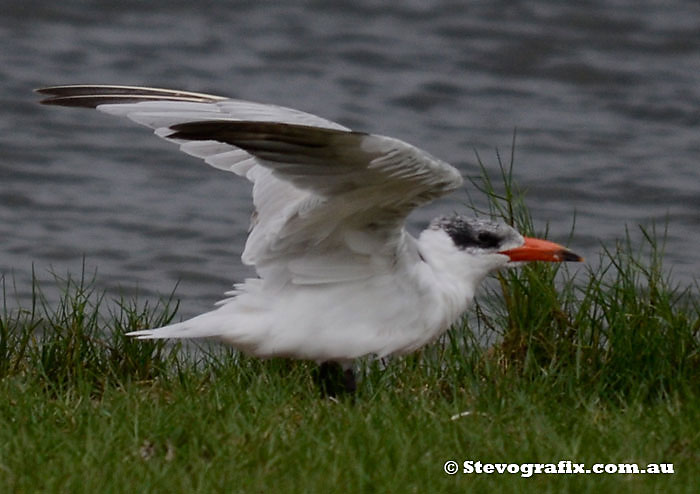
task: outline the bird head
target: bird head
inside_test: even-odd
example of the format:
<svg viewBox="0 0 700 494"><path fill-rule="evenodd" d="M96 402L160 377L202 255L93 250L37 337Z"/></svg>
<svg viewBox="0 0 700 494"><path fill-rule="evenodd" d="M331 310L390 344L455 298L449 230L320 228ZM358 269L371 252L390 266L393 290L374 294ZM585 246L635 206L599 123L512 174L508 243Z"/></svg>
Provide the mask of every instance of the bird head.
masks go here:
<svg viewBox="0 0 700 494"><path fill-rule="evenodd" d="M584 258L559 244L543 239L522 236L518 231L504 223L453 215L455 216L438 218L431 223L431 229L444 231L452 241L455 248L483 266L485 271L489 271L517 263L536 261L555 262L581 262Z"/></svg>

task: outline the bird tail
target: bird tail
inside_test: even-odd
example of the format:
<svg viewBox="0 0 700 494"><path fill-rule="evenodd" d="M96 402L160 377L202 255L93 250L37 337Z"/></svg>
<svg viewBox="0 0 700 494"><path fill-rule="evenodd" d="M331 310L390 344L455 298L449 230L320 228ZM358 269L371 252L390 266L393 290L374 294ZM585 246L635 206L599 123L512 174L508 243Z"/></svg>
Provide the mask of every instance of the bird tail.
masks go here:
<svg viewBox="0 0 700 494"><path fill-rule="evenodd" d="M258 348L266 339L266 333L264 323L265 319L260 312L252 311L246 311L242 315L232 300L211 311L184 321L157 328L135 331L125 334L140 339L212 338L249 353L255 353Z"/></svg>
<svg viewBox="0 0 700 494"><path fill-rule="evenodd" d="M188 320L156 328L134 331L125 334L140 339L198 338L216 337L221 336L222 332L221 324L217 324L217 317L212 317L217 311L212 311L197 316Z"/></svg>

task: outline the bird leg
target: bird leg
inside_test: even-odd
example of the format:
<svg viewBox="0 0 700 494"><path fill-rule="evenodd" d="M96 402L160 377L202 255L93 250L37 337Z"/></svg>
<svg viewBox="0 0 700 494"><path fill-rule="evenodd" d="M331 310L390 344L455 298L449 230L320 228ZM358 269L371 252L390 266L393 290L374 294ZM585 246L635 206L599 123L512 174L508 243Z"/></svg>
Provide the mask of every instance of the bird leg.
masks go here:
<svg viewBox="0 0 700 494"><path fill-rule="evenodd" d="M314 379L319 387L323 397L333 398L345 395L353 394L356 390L356 382L354 373L352 368L344 369L342 365L336 362L328 361L320 364L314 375Z"/></svg>

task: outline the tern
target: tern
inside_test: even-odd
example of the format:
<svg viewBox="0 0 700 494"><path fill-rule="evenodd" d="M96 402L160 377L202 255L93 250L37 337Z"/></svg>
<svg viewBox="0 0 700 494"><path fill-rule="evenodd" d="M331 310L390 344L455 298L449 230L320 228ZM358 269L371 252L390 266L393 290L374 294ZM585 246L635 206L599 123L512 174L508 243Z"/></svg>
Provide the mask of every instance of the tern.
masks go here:
<svg viewBox="0 0 700 494"><path fill-rule="evenodd" d="M158 136L179 145L180 149L216 168L247 178L252 184L253 215L241 262L254 266L258 276L234 285L215 309L185 321L127 334L144 339L177 338L213 338L257 357L288 357L319 362L322 384L340 376L340 391L354 391L353 360L363 356L383 357L410 353L436 339L466 312L481 281L492 272L516 263L535 261L582 261L581 257L557 243L526 237L502 222L452 215L437 218L416 238L405 230L406 217L413 209L459 188L464 181L456 168L399 139L352 130L334 122L299 110L194 92L133 86L69 85L38 89L47 105L94 108L106 113L125 117L155 130Z"/></svg>

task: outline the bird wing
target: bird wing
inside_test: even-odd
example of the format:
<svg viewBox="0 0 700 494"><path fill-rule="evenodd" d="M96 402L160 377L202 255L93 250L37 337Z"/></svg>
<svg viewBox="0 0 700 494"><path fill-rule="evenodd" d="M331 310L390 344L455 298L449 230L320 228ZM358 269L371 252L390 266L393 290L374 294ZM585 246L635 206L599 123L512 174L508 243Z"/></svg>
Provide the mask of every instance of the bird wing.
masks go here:
<svg viewBox="0 0 700 494"><path fill-rule="evenodd" d="M94 108L107 113L123 116L154 129L158 136L178 144L184 152L204 159L210 165L245 177L252 182L255 211L242 259L245 263L254 265L262 279L283 277L297 283L325 283L359 279L376 274L378 269L391 267L398 250L405 246L404 220L412 209L458 188L463 179L454 167L405 142L393 138L353 131L331 121L293 109L192 92L128 86L73 85L44 88L37 91L48 96L42 104Z"/></svg>

